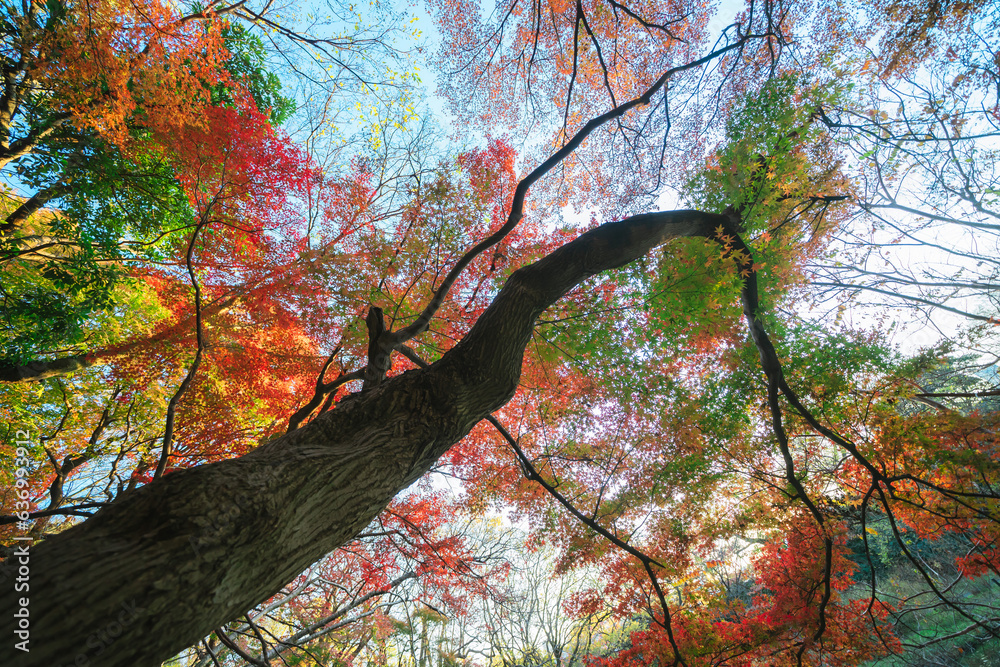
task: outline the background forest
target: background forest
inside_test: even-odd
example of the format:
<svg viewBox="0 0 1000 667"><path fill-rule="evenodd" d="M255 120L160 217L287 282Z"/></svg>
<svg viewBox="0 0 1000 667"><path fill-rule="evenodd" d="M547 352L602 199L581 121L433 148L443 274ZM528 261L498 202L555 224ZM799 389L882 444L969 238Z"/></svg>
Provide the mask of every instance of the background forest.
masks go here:
<svg viewBox="0 0 1000 667"><path fill-rule="evenodd" d="M3 625L3 665L619 667L634 665L1000 665L1000 172L1000 4L959 0L751 0L745 5L674 0L427 0L426 5L136 0L0 0L0 526L2 603L31 609L30 641ZM30 580L18 589L18 549L31 544Z"/></svg>

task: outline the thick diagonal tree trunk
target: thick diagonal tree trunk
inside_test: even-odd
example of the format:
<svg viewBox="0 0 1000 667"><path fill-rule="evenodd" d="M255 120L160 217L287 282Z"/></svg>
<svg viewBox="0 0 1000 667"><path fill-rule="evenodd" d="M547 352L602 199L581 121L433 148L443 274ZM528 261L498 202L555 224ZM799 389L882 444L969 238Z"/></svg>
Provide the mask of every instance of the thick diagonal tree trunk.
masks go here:
<svg viewBox="0 0 1000 667"><path fill-rule="evenodd" d="M264 600L320 557L351 539L369 523L399 491L411 484L479 421L511 399L519 379L523 354L538 315L583 279L634 260L672 237L710 235L720 224L732 234L728 217L691 210L640 215L598 227L513 275L468 335L436 364L385 381L368 391L349 397L310 424L240 458L174 473L125 495L82 524L44 541L26 555L9 558L0 572L3 625L0 664L33 667L83 666L142 667L157 665L227 621ZM21 597L27 597L30 653L18 650L13 614ZM20 564L27 564L29 592L13 590Z"/></svg>

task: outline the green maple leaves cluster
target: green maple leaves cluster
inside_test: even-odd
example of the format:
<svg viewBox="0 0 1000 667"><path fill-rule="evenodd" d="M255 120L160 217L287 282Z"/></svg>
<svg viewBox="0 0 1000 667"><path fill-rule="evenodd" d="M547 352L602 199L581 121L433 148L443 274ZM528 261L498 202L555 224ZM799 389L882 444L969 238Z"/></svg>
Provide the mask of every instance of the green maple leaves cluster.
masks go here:
<svg viewBox="0 0 1000 667"><path fill-rule="evenodd" d="M108 341L92 339L106 329L107 319L125 316L121 309L127 299L126 293L140 287L128 278L128 262L157 257L156 243L164 232L183 228L191 217L186 198L179 188L167 163L155 152L141 152L129 157L90 134L67 132L54 139L44 152L33 153L18 164L23 183L39 190L55 187L61 191L53 202L59 210L46 212L19 235L4 238L4 358L14 362L30 361L53 351L71 351L86 341L91 347ZM25 237L46 236L50 242L34 242L44 247L45 258L22 258L18 252Z"/></svg>

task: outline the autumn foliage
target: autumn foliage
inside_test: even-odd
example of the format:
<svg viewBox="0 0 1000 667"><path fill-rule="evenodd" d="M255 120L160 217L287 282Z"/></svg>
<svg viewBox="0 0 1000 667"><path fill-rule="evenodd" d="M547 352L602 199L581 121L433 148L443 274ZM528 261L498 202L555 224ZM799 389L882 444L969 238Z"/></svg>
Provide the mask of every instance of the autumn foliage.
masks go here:
<svg viewBox="0 0 1000 667"><path fill-rule="evenodd" d="M960 35L997 35L998 17L969 3L864 2L858 17L837 3L751 2L724 28L714 27L702 3L603 0L500 2L491 15L472 1L428 2L441 33L434 56L442 91L469 135L461 146L432 151L408 117L384 122L361 149L338 133L370 134L355 117L333 128L344 76L365 92L356 109L397 110L409 102L411 77L388 71L380 89L350 58L347 38L300 33L264 6L134 1L30 4L3 23L5 77L0 162L14 170L0 210L5 441L0 535L8 542L25 530L18 513L32 512L31 538L42 539L143 486L180 471L242 456L358 399L387 379L437 363L462 342L515 273L605 223L675 206L712 216L712 228L684 233L635 262L590 276L538 317L510 400L439 458L432 475L394 499L371 525L242 618L215 630L181 659L202 666L217 655L387 665L405 638L429 656L430 634L473 617L476 604L514 605L498 591L512 564L488 554L486 516L506 515L528 534L524 550L551 549L553 573L596 572L589 586L560 601L563 615L610 629L577 660L595 667L642 665L857 665L970 637L996 641L995 601L979 587L1000 574L994 303L953 306L922 291L910 301L970 318L952 342L917 350L892 345L894 310L853 317L862 290L892 299L905 288L961 289L965 270L975 288L994 289L996 258L964 249L961 271L902 280L882 245L947 246L948 226L928 240L914 218L949 226L976 214L975 232L996 231L997 184L989 169L995 148L969 143L997 136L996 51L961 44ZM265 37L306 49L329 93L322 105L299 93L296 125L276 126L294 106L265 64ZM437 652L441 664L479 665L468 642L462 652ZM359 52L391 43L357 27ZM920 192L905 179L920 168L937 177ZM857 281L831 285L825 277L849 264ZM389 346L387 367L376 373L380 343ZM32 433L30 448L15 444L21 431Z"/></svg>

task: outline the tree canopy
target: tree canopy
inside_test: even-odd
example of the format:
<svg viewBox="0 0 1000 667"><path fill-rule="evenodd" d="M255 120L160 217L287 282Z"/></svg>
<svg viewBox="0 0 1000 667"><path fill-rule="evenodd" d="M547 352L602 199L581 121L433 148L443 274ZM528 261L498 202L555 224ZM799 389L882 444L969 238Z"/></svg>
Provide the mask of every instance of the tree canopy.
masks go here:
<svg viewBox="0 0 1000 667"><path fill-rule="evenodd" d="M392 3L359 6L334 0L297 10L270 2L4 2L0 23L0 462L4 665L413 665L512 666L985 664L1000 648L999 299L1000 6L968 2L750 0L716 8L689 1L428 2L411 17Z"/></svg>

